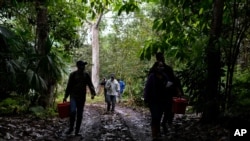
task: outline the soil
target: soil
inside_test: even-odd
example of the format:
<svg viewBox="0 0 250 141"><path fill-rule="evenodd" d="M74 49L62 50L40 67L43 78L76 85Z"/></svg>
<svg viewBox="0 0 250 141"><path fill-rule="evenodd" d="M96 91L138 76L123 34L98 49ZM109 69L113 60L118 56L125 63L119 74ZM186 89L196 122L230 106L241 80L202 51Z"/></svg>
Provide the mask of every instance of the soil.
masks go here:
<svg viewBox="0 0 250 141"><path fill-rule="evenodd" d="M65 133L68 128L68 118L63 119L56 117L55 118L41 119L33 118L29 116L9 117L0 117L0 141L5 141L9 140L14 141L34 141L32 140L41 141L151 141L150 116L148 109L130 108L118 103L114 113L107 113L105 104L89 104L85 105L84 114L81 129L81 136L67 135ZM162 134L162 141L168 140L169 141L228 141L229 131L218 125L214 126L210 125L199 125L199 116L195 114L184 114L186 115L176 114L175 116L173 125L169 127L166 135Z"/></svg>

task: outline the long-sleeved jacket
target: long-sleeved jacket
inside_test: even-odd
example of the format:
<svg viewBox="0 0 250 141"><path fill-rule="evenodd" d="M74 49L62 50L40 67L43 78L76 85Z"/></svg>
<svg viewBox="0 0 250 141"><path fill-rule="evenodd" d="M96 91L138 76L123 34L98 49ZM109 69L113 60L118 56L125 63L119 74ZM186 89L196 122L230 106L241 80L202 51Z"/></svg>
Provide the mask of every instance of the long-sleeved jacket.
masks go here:
<svg viewBox="0 0 250 141"><path fill-rule="evenodd" d="M105 87L107 90L107 95L113 95L117 96L119 91L120 91L120 87L119 83L115 78L112 82L111 79L110 79L108 80L107 81Z"/></svg>
<svg viewBox="0 0 250 141"><path fill-rule="evenodd" d="M166 87L168 80L166 77L162 77L161 79L157 77L155 73L151 73L148 77L144 90L144 98L145 102L149 103L153 103L166 102L171 101L172 96L171 93L170 94L167 85Z"/></svg>
<svg viewBox="0 0 250 141"><path fill-rule="evenodd" d="M75 71L70 74L67 86L65 93L65 98L67 98L70 94L70 97L79 98L83 100L84 102L86 99L86 88L87 84L91 93L91 95L96 95L96 93L92 82L90 77L88 73L79 71Z"/></svg>
<svg viewBox="0 0 250 141"><path fill-rule="evenodd" d="M169 81L173 83L171 87L169 88L168 89L168 93L169 93L173 96L177 96L180 92L180 95L184 95L184 94L180 81L175 75L173 70L171 66L170 68L170 66L165 64L164 62L163 65L164 65L164 69L163 71L167 77L168 77ZM155 66L152 66L149 71L149 75L148 76L152 73L155 72L155 68L156 70Z"/></svg>

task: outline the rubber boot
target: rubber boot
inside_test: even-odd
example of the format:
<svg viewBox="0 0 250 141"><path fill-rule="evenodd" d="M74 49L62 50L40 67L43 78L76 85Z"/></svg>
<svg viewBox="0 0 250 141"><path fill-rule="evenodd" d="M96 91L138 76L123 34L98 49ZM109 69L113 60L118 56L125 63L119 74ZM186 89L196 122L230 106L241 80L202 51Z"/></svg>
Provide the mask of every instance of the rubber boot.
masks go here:
<svg viewBox="0 0 250 141"><path fill-rule="evenodd" d="M70 118L70 127L66 133L67 134L71 134L74 128L75 118L75 113L71 113Z"/></svg>
<svg viewBox="0 0 250 141"><path fill-rule="evenodd" d="M109 112L111 107L111 104L109 103L107 103L107 112Z"/></svg>
<svg viewBox="0 0 250 141"><path fill-rule="evenodd" d="M152 140L153 141L160 141L160 126L157 126L153 125L155 126L151 126Z"/></svg>
<svg viewBox="0 0 250 141"><path fill-rule="evenodd" d="M168 122L169 126L171 126L173 122L174 117L174 113L172 112L170 112L168 118Z"/></svg>
<svg viewBox="0 0 250 141"><path fill-rule="evenodd" d="M163 133L166 135L168 131L167 124L166 122L162 122L161 124L162 130L163 128Z"/></svg>
<svg viewBox="0 0 250 141"><path fill-rule="evenodd" d="M113 103L111 107L112 107L111 110L111 112L114 112L115 108L115 104Z"/></svg>
<svg viewBox="0 0 250 141"><path fill-rule="evenodd" d="M80 117L77 117L76 127L75 130L75 134L76 136L81 135L79 133L82 121L82 116L78 116Z"/></svg>

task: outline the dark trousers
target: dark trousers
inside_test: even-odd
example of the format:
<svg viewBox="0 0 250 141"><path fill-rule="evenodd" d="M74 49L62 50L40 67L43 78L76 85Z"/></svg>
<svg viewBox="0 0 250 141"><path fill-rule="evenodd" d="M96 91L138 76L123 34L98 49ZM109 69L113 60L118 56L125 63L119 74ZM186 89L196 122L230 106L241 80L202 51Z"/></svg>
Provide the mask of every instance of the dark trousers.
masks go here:
<svg viewBox="0 0 250 141"><path fill-rule="evenodd" d="M159 102L160 103L151 103L149 104L149 108L151 115L151 125L156 126L160 126L162 116L164 112L164 104Z"/></svg>
<svg viewBox="0 0 250 141"><path fill-rule="evenodd" d="M162 124L171 123L172 123L173 117L174 115L172 111L172 102L169 100L165 101L159 101L150 103L149 106L150 111L151 115L151 127L154 132L157 132L153 134L158 134L160 132L160 128L162 117L163 119Z"/></svg>
<svg viewBox="0 0 250 141"><path fill-rule="evenodd" d="M153 138L157 138L160 134L160 129L161 119L164 112L164 103L160 102L155 102L157 103L153 102L155 103L149 103L149 108L151 115L151 124L152 136Z"/></svg>
<svg viewBox="0 0 250 141"><path fill-rule="evenodd" d="M76 124L75 131L77 133L79 132L82 121L83 113L85 102L85 100L76 98L70 98L70 130L73 130L75 124L75 120L76 120Z"/></svg>
<svg viewBox="0 0 250 141"><path fill-rule="evenodd" d="M110 107L112 112L113 111L115 110L116 99L116 96L114 95L108 95L106 96L107 100L106 98L107 102L107 111L110 111Z"/></svg>
<svg viewBox="0 0 250 141"><path fill-rule="evenodd" d="M167 102L165 107L163 115L162 124L164 124L169 123L167 124L171 125L174 117L174 113L172 111L172 102Z"/></svg>

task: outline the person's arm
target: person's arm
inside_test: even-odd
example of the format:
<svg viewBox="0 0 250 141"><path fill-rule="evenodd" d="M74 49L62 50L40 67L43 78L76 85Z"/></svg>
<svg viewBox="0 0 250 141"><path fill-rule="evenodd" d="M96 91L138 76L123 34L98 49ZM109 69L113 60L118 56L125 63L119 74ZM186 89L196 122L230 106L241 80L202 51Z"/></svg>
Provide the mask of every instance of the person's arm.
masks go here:
<svg viewBox="0 0 250 141"><path fill-rule="evenodd" d="M105 86L105 80L102 80L100 84L100 85Z"/></svg>
<svg viewBox="0 0 250 141"><path fill-rule="evenodd" d="M111 87L110 80L107 80L105 86L106 89L110 89Z"/></svg>
<svg viewBox="0 0 250 141"><path fill-rule="evenodd" d="M72 92L73 83L74 85L73 80L73 73L71 73L69 77L69 78L65 92L64 98L63 101L64 102L68 101L67 100L68 95L69 97L71 90Z"/></svg>
<svg viewBox="0 0 250 141"><path fill-rule="evenodd" d="M177 77L176 78L176 85L177 89L176 87L177 91L177 96L184 96L184 92L182 87L180 79Z"/></svg>
<svg viewBox="0 0 250 141"><path fill-rule="evenodd" d="M90 77L88 73L85 74L85 75L87 79L87 84L90 90L91 94L91 98L93 99L96 94L94 86Z"/></svg>

